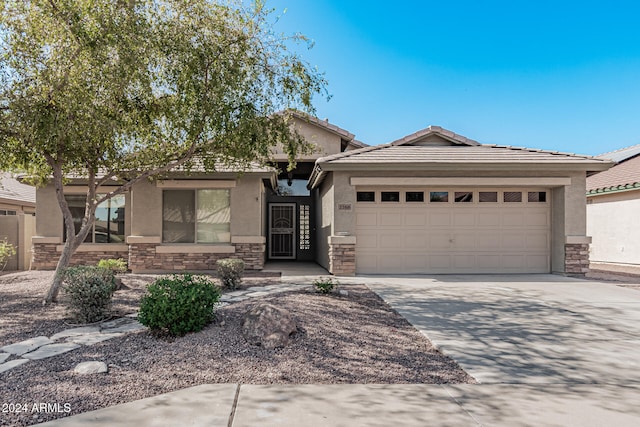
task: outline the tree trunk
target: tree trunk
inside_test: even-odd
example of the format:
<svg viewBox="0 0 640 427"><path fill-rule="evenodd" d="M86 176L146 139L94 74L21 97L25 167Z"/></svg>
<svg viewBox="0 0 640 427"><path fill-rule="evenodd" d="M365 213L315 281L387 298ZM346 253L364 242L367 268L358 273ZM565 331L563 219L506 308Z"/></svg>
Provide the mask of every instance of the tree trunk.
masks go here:
<svg viewBox="0 0 640 427"><path fill-rule="evenodd" d="M59 260L57 264L53 281L42 304L44 305L57 301L58 294L64 278L64 271L70 263L71 257L75 250L72 245L69 239L64 246Z"/></svg>

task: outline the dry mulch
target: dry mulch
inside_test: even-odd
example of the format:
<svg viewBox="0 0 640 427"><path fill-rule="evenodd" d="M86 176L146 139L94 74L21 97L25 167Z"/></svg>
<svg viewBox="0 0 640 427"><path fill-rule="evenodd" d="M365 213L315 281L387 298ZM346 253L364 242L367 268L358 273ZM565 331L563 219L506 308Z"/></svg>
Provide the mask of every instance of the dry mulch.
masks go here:
<svg viewBox="0 0 640 427"><path fill-rule="evenodd" d="M0 425L27 425L127 402L206 383L287 384L309 384L366 383L387 384L410 383L474 383L473 379L452 360L435 349L429 341L364 285L343 285L348 295L324 295L308 291L290 292L259 298L288 309L296 319L299 329L289 346L273 351L247 344L240 332L241 317L258 298L227 305L218 310L216 321L202 331L169 341L156 338L147 331L137 332L47 359L29 362L0 375L0 403L57 403L70 405L71 413L9 414L0 412ZM43 308L41 301L51 277L51 272L27 272L0 276L0 346L41 335L49 336L69 327L64 307L60 304ZM119 316L135 311L145 288L156 276L128 275L122 280L128 287L115 293L114 310ZM109 373L85 376L72 373L76 364L91 360L105 361L109 366ZM273 283L273 278L251 278L246 286Z"/></svg>

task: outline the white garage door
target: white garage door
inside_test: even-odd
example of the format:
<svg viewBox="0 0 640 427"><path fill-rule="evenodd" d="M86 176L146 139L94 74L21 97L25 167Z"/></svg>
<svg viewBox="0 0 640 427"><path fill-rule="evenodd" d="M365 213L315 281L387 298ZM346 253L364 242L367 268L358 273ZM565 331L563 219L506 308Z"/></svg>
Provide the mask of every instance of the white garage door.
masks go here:
<svg viewBox="0 0 640 427"><path fill-rule="evenodd" d="M550 191L546 189L431 189L357 188L356 216L357 226L356 261L357 272L366 274L413 273L441 274L460 273L550 273Z"/></svg>

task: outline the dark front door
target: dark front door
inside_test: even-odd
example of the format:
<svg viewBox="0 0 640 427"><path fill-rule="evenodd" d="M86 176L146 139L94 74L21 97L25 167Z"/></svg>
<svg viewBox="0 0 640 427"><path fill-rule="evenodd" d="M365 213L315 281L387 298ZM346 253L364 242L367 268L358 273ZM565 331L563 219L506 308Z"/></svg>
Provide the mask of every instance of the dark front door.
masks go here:
<svg viewBox="0 0 640 427"><path fill-rule="evenodd" d="M313 244L313 238L315 233L313 209L310 197L278 197L278 202L270 201L268 205L268 258L275 260L290 260L311 261L315 259Z"/></svg>
<svg viewBox="0 0 640 427"><path fill-rule="evenodd" d="M291 260L296 258L296 203L272 203L269 207L269 259L287 259Z"/></svg>

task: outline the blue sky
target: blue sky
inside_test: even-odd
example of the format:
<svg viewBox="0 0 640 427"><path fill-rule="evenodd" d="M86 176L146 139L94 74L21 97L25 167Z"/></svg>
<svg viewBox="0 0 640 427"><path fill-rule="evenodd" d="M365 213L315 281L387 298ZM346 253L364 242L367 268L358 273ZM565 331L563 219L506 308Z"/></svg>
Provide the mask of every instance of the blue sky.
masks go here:
<svg viewBox="0 0 640 427"><path fill-rule="evenodd" d="M506 1L426 1L266 0L280 18L275 27L276 31L286 33L301 32L315 41L314 49L298 48L307 60L324 72L329 82L330 102L316 98L317 115L355 134L357 139L369 144L386 143L431 125L438 125L480 142L539 148L587 154L597 154L640 143L640 3L631 1L540 1L532 2Z"/></svg>

